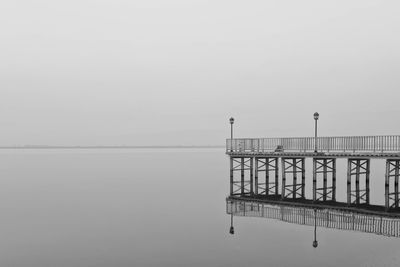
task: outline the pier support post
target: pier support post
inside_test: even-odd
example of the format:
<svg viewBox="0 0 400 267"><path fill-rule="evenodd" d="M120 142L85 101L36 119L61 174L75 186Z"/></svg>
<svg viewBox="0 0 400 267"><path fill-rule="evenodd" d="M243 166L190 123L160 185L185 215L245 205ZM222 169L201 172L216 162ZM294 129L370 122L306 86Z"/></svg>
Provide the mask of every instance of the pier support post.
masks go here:
<svg viewBox="0 0 400 267"><path fill-rule="evenodd" d="M249 158L250 162L249 170L250 172L250 195L253 196L254 194L254 187L253 174L254 176L253 167L253 162L254 162L253 158Z"/></svg>
<svg viewBox="0 0 400 267"><path fill-rule="evenodd" d="M332 169L333 167L332 174L332 200L335 201L336 201L336 159L334 159L332 163Z"/></svg>
<svg viewBox="0 0 400 267"><path fill-rule="evenodd" d="M313 201L336 201L336 158L313 158ZM318 180L322 178L322 187L318 187ZM329 178L330 181L328 181L328 176Z"/></svg>
<svg viewBox="0 0 400 267"><path fill-rule="evenodd" d="M253 157L239 157L231 156L230 159L230 196L252 196L254 193L253 188L254 190L253 183Z"/></svg>
<svg viewBox="0 0 400 267"><path fill-rule="evenodd" d="M256 191L254 192L256 196L259 195L259 182L258 178L259 168L259 164L258 164L259 162L257 158L255 158L255 175L254 179L255 185L254 190Z"/></svg>
<svg viewBox="0 0 400 267"><path fill-rule="evenodd" d="M279 177L278 157L255 157L255 195L270 196L272 195L276 196L278 195Z"/></svg>
<svg viewBox="0 0 400 267"><path fill-rule="evenodd" d="M281 197L282 199L289 198L297 199L300 198L305 198L304 190L305 186L305 158L282 158L282 192ZM298 183L297 178L297 174L301 174L302 178L301 179L301 183ZM287 179L291 179L293 184L287 184Z"/></svg>
<svg viewBox="0 0 400 267"><path fill-rule="evenodd" d="M232 157L230 157L230 195L233 196L234 194L234 166L234 162Z"/></svg>
<svg viewBox="0 0 400 267"><path fill-rule="evenodd" d="M370 197L369 196L370 192L369 187L370 163L370 159L365 159L349 158L348 161L347 184L347 205L357 204L355 205L364 204L369 204ZM364 178L365 182L365 188L361 189L362 187L360 183L360 179ZM355 177L355 188L356 189L352 190L352 177Z"/></svg>
<svg viewBox="0 0 400 267"><path fill-rule="evenodd" d="M241 195L244 195L245 189L245 181L244 174L245 176L244 161L246 159L242 158L241 157L240 165L241 163L240 167L241 181L240 179L241 183Z"/></svg>
<svg viewBox="0 0 400 267"><path fill-rule="evenodd" d="M394 209L399 208L399 188L400 164L400 160L396 159L387 159L386 162L385 186L385 210L388 211L391 209Z"/></svg>

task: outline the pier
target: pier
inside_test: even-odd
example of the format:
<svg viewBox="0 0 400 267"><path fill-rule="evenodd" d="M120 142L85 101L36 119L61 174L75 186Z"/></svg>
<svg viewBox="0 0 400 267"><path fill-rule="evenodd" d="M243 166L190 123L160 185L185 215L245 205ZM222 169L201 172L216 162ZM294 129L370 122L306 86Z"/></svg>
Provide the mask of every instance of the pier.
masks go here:
<svg viewBox="0 0 400 267"><path fill-rule="evenodd" d="M389 214L400 217L399 200L400 154L400 135L383 135L379 136L306 137L292 138L231 138L226 140L226 153L229 157L230 163L230 192L228 200L242 200L261 201L272 204L286 202L308 205L324 204L342 210L347 208L378 213L382 215ZM381 205L370 205L370 192L375 189L370 187L371 158L386 161L386 171L381 175L382 185L385 189L384 196L385 202ZM339 158L347 160L347 183L346 192L347 198L345 202L338 202L336 198L337 192L336 180L337 166L336 162ZM312 198L306 198L305 191L306 186L312 186ZM306 185L306 175L312 175L312 185ZM308 160L312 161L312 170L306 170L305 164Z"/></svg>

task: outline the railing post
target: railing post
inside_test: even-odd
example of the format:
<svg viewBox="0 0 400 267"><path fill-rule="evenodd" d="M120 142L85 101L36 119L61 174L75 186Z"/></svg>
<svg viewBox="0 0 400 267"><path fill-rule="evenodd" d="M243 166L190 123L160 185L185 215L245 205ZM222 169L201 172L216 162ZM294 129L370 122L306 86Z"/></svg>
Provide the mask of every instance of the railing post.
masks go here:
<svg viewBox="0 0 400 267"><path fill-rule="evenodd" d="M373 152L376 152L376 136L373 136Z"/></svg>
<svg viewBox="0 0 400 267"><path fill-rule="evenodd" d="M331 146L331 138L329 137L327 138L328 140L327 152L329 153Z"/></svg>

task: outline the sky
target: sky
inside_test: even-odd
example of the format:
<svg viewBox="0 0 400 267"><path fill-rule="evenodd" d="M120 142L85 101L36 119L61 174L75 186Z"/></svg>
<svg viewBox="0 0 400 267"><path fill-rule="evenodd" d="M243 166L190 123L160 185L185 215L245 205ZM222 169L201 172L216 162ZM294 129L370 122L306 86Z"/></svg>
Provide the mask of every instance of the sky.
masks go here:
<svg viewBox="0 0 400 267"><path fill-rule="evenodd" d="M45 0L5 0L0 4L0 145L223 145L230 134L228 118L234 116L234 137L271 137L314 136L313 112L319 111L319 134L325 136L400 134L399 114L400 78L400 1L361 0L334 1L294 0L279 1L191 0L78 0L63 1Z"/></svg>

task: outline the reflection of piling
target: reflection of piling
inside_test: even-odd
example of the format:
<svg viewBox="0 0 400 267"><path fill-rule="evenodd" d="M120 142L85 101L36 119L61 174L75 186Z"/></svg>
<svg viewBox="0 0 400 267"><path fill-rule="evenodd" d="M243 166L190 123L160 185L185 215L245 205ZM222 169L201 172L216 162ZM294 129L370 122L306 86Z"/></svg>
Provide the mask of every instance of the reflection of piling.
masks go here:
<svg viewBox="0 0 400 267"><path fill-rule="evenodd" d="M357 231L395 237L400 237L400 217L393 216L389 215L387 216L370 213L363 213L350 210L342 210L338 208L314 208L313 205L305 206L291 206L291 204L265 203L261 203L244 200L238 200L231 198L227 198L227 213L235 216L256 217L261 217L280 220L286 222L302 225L315 226L345 230Z"/></svg>

